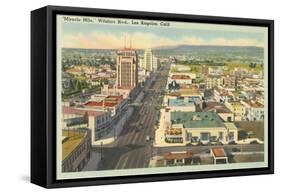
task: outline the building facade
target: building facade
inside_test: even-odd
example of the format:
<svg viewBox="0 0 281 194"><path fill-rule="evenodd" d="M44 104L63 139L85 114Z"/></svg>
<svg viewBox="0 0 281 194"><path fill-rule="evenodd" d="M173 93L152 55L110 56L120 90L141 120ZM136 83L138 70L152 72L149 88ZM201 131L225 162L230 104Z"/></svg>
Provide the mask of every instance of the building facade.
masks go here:
<svg viewBox="0 0 281 194"><path fill-rule="evenodd" d="M67 130L63 130L62 133L62 172L70 172L81 171L85 166L89 160L91 155L91 130L90 130L86 128L82 128L84 129Z"/></svg>
<svg viewBox="0 0 281 194"><path fill-rule="evenodd" d="M240 102L245 106L245 114L246 120L253 121L260 121L264 120L264 105L261 103L257 101L251 100L246 100L248 101L244 101Z"/></svg>
<svg viewBox="0 0 281 194"><path fill-rule="evenodd" d="M123 49L118 51L117 54L117 88L130 89L132 89L137 86L138 82L138 63L137 54L135 50L129 48L125 48Z"/></svg>
<svg viewBox="0 0 281 194"><path fill-rule="evenodd" d="M170 112L170 127L166 131L166 137L169 142L174 143L182 143L195 145L202 144L215 144L219 143L226 144L232 141L238 141L238 129L231 125L225 125L216 113L212 112ZM176 141L173 140L174 137Z"/></svg>
<svg viewBox="0 0 281 194"><path fill-rule="evenodd" d="M244 120L246 111L246 107L242 103L238 101L233 101L235 102L226 102L225 105L234 115L234 119L235 121L239 121Z"/></svg>
<svg viewBox="0 0 281 194"><path fill-rule="evenodd" d="M143 63L144 61L144 66L146 70L152 72L153 70L153 54L151 49L146 49L144 52L144 59Z"/></svg>
<svg viewBox="0 0 281 194"><path fill-rule="evenodd" d="M63 129L74 129L78 127L86 127L90 129L91 131L91 139L92 143L104 137L111 132L113 128L112 123L111 111L107 109L101 110L93 110L90 108L67 107L66 107L63 107Z"/></svg>

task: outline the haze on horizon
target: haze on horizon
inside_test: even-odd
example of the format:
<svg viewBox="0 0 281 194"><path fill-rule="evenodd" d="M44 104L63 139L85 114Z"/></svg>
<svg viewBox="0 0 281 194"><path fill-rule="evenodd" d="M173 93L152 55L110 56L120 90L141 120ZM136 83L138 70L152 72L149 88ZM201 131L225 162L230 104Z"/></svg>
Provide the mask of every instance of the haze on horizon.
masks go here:
<svg viewBox="0 0 281 194"><path fill-rule="evenodd" d="M241 26L242 31L235 31L230 28L228 30L216 29L208 29L192 28L192 25L190 28L162 27L151 27L128 25L128 26L105 24L66 23L62 23L62 40L61 44L63 48L74 48L97 49L117 49L124 48L124 37L126 37L126 47L130 47L130 43L131 41L132 48L139 49L163 47L172 47L180 45L211 46L229 46L252 47L264 47L265 43L264 38L264 33L251 30Z"/></svg>

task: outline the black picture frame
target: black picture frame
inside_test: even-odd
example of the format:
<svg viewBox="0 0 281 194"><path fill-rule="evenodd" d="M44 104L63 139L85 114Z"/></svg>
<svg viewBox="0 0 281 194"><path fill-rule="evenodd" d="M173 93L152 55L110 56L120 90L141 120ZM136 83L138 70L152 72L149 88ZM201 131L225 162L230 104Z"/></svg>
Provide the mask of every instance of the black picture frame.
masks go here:
<svg viewBox="0 0 281 194"><path fill-rule="evenodd" d="M252 175L265 174L270 174L274 173L274 20L268 20L206 16L148 12L115 10L52 6L47 6L31 12L31 182L38 185L48 188L66 187L96 185L116 184L142 182L163 181L189 179ZM56 14L92 16L100 16L126 18L159 20L188 22L237 25L258 26L263 26L268 28L268 86L268 99L269 103L268 118L268 168L252 168L233 170L226 170L161 174L143 175L112 177L72 179L62 180L56 180L56 80Z"/></svg>

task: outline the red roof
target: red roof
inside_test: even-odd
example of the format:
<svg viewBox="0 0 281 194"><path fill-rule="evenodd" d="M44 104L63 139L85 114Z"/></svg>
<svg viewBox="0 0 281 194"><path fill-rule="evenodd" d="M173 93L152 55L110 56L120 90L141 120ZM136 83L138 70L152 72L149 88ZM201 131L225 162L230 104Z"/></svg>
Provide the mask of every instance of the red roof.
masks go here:
<svg viewBox="0 0 281 194"><path fill-rule="evenodd" d="M121 95L117 96L109 95L111 96L107 96L106 99L114 99L119 101L123 100L123 96Z"/></svg>
<svg viewBox="0 0 281 194"><path fill-rule="evenodd" d="M223 148L212 148L212 151L215 157L226 157L226 154Z"/></svg>
<svg viewBox="0 0 281 194"><path fill-rule="evenodd" d="M102 106L107 107L113 107L120 103L123 99L123 96L122 95L118 96L116 96L110 95L112 96L108 96L103 100L105 101L92 101L88 102L85 104L83 105L88 106L93 106L104 107Z"/></svg>
<svg viewBox="0 0 281 194"><path fill-rule="evenodd" d="M118 104L117 102L102 102L104 101L99 102L93 101L89 101L91 102L88 102L84 105L87 106L99 106L112 107Z"/></svg>
<svg viewBox="0 0 281 194"><path fill-rule="evenodd" d="M94 111L82 109L78 109L71 107L62 107L63 110L63 114L73 114L86 115L86 114L90 116L96 116L94 117L102 115L105 113L102 111Z"/></svg>
<svg viewBox="0 0 281 194"><path fill-rule="evenodd" d="M172 152L168 153L165 153L163 156L165 160L169 160L180 159L185 159L190 158L192 157L192 153L188 152L170 153Z"/></svg>

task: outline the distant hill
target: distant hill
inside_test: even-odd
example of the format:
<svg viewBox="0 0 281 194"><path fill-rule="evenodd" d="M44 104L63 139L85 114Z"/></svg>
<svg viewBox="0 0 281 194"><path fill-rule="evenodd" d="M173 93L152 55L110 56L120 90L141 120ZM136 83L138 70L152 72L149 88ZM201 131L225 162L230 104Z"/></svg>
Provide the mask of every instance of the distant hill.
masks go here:
<svg viewBox="0 0 281 194"><path fill-rule="evenodd" d="M245 51L249 50L254 51L263 51L263 49L262 47L248 46L229 46L209 45L176 45L174 46L165 46L155 47L152 49L157 50L168 50L187 51L203 51L201 50L209 51L213 50L218 51Z"/></svg>
<svg viewBox="0 0 281 194"><path fill-rule="evenodd" d="M216 57L220 56L227 57L246 57L263 59L264 51L262 47L258 47L250 46L246 47L238 46L221 46L199 45L176 45L174 46L161 46L152 48L154 52L157 56L162 56L185 55L191 55L199 57ZM117 49L93 49L63 48L63 54L69 55L74 55L79 53L83 55L93 54L93 53L97 54L101 54L110 55L116 53ZM137 49L137 52L141 55L143 55L143 49Z"/></svg>
<svg viewBox="0 0 281 194"><path fill-rule="evenodd" d="M153 50L160 55L165 53L176 54L207 55L215 55L213 56L225 54L229 55L244 56L255 57L262 58L263 56L263 52L264 52L262 47L246 46L245 47L241 46L223 46L197 45L178 45L174 46L166 46L154 47Z"/></svg>

